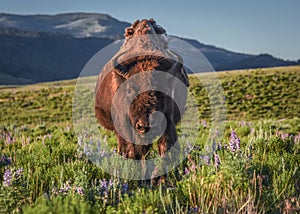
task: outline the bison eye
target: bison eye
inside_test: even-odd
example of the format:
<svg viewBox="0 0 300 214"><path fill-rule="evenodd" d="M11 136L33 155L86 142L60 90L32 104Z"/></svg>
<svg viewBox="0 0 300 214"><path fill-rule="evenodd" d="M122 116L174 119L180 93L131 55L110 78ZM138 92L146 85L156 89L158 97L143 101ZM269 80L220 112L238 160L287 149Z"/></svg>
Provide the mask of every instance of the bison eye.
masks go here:
<svg viewBox="0 0 300 214"><path fill-rule="evenodd" d="M126 91L128 95L130 95L134 92L133 91L132 89L127 89L127 91Z"/></svg>
<svg viewBox="0 0 300 214"><path fill-rule="evenodd" d="M127 95L131 95L131 96L135 94L136 94L137 90L136 88L132 86L128 86L126 89L126 91Z"/></svg>

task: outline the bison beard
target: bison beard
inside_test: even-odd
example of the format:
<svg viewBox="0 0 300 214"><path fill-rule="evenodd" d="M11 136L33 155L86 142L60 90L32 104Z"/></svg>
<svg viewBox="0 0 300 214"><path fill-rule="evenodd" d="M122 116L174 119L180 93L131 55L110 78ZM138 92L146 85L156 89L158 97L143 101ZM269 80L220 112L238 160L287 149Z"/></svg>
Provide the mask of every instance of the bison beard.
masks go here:
<svg viewBox="0 0 300 214"><path fill-rule="evenodd" d="M182 65L182 59L178 54L174 53L168 49L168 41L162 36L166 31L155 23L154 19L147 20L137 21L129 28L125 29L125 40L122 46L118 52L104 67L98 78L98 82L96 90L95 111L96 116L100 124L105 128L116 132L118 139L118 153L128 158L145 161L145 157L149 150L152 142L143 142L143 136L150 132L161 136L158 140L158 145L159 155L162 156L177 142L176 125L181 119L180 109L184 109L187 91L179 91L174 84L176 78L180 80L188 87L188 80L187 75ZM161 92L153 90L145 90L143 89L156 84L162 84L153 76L155 70L166 72L174 76L164 83L173 94L181 96L180 103L175 103L171 97ZM136 74L140 74L138 78L126 85L126 90L121 91L122 95L113 106L112 104L113 98L120 85L128 79ZM129 105L129 114L118 114L118 108L123 108L129 97L134 97ZM155 121L154 112L159 112L163 113L165 117L165 121ZM141 137L130 142L126 139L132 139L133 131L137 133ZM157 168L152 173L152 182L156 182L155 177L157 177ZM123 136L114 128L117 122L118 127L122 127ZM163 133L159 133L159 127L165 122L165 129ZM151 141L155 138L155 135L144 139ZM112 108L115 109L116 115L112 115ZM124 133L128 136L124 140Z"/></svg>

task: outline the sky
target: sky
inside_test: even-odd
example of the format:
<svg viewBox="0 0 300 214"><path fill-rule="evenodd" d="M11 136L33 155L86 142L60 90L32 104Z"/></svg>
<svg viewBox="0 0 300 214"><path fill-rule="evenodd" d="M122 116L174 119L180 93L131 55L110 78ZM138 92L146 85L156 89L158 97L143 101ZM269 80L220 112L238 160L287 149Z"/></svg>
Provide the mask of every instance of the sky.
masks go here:
<svg viewBox="0 0 300 214"><path fill-rule="evenodd" d="M148 1L136 0L31 0L1 0L0 5L0 12L18 14L53 14L71 12L92 12L108 14L121 21L132 22L137 19L150 18L154 18L158 24L164 27L169 35L195 39L202 43L212 45L233 51L251 54L269 53L276 57L284 59L295 60L300 59L300 0L294 0L205 0L152 0Z"/></svg>

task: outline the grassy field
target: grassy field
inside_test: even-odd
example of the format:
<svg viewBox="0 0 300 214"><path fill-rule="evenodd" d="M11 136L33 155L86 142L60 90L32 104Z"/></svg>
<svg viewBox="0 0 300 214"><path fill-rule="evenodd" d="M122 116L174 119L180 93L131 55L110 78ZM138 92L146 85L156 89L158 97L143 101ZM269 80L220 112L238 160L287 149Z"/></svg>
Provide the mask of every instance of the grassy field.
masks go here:
<svg viewBox="0 0 300 214"><path fill-rule="evenodd" d="M79 145L79 140L75 134L72 122L72 101L76 80L39 84L21 87L0 87L0 213L16 212L27 213L300 213L300 93L300 66L224 72L216 73L224 91L227 120L224 133L216 151L211 157L202 157L196 148L201 147L201 141L197 142L188 159L176 168L180 173L179 179L171 172L165 184L155 187L141 185L137 182L113 177L89 161ZM196 76L190 76L190 90L196 99L200 117L199 133L203 140L207 138L211 126L210 119L211 115L210 102L205 87L197 82ZM113 151L116 144L114 136L108 133L108 140ZM199 78L205 78L205 74L199 74Z"/></svg>

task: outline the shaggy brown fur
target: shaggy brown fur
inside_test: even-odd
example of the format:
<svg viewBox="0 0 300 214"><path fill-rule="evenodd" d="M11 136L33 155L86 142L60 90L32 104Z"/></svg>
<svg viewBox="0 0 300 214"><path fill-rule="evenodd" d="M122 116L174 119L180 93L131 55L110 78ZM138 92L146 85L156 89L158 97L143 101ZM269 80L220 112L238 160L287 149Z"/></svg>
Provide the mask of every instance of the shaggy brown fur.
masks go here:
<svg viewBox="0 0 300 214"><path fill-rule="evenodd" d="M138 92L150 85L156 84L157 80L153 79L152 70L158 70L168 72L179 79L188 86L188 78L182 66L182 60L180 56L170 51L166 39L161 35L167 33L164 29L156 24L153 19L147 20L143 20L134 22L131 27L125 30L125 40L119 51L112 60L105 65L99 76L96 90L95 111L96 116L100 124L104 127L110 130L116 131L113 123L113 119L111 114L112 100L119 86L130 77L138 73L142 74L141 78L134 80L139 82L141 86L138 89L133 81L127 87L126 91L122 91L122 95L115 105L121 108L127 101L129 96L137 95L129 106L129 115L116 114L114 119L119 127L123 127L125 132L130 136L131 135L129 127L133 127L135 131L143 134L153 128L150 123L149 115L157 110L164 113L167 121L166 130L158 141L159 154L162 156L173 146L177 139L176 129L175 126L181 119L180 113L178 108L184 108L186 100L186 91L174 91L184 97L182 103L175 104L172 98L160 92L154 91ZM128 142L124 139L116 132L118 139L118 152L126 157L133 159L144 159L151 145L141 145L137 142ZM170 91L175 87L166 81L166 84L170 84ZM160 36L152 36L156 34ZM130 121L128 125L126 121Z"/></svg>

